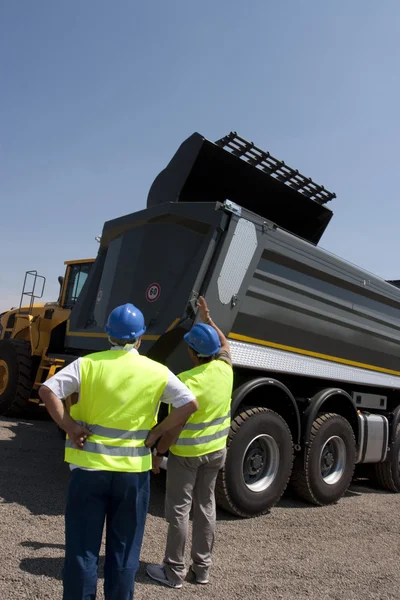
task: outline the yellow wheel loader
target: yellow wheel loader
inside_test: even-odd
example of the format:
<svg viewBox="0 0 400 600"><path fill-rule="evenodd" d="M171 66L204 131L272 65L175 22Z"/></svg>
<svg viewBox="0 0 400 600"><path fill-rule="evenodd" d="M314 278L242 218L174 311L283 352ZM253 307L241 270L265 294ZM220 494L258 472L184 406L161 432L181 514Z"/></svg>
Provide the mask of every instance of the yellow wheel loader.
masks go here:
<svg viewBox="0 0 400 600"><path fill-rule="evenodd" d="M26 271L19 307L0 314L0 415L22 415L30 413L30 409L39 403L37 391L42 382L63 366L64 360L54 356L64 352L64 348L67 320L77 300L87 278L94 259L83 259L65 262L66 268L64 277L59 277L60 293L57 302L35 302L43 297L46 279L35 271Z"/></svg>

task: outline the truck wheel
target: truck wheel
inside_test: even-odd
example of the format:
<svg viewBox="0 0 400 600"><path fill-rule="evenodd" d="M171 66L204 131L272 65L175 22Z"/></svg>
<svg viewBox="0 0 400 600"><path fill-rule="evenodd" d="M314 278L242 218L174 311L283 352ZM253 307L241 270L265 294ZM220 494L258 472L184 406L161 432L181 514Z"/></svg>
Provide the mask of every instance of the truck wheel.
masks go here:
<svg viewBox="0 0 400 600"><path fill-rule="evenodd" d="M246 409L233 420L228 438L228 450L226 462L218 477L216 491L217 502L222 508L235 515L243 517L250 517L263 514L278 502L286 487L291 473L293 461L293 449L291 433L286 423L280 415L268 409L259 407Z"/></svg>
<svg viewBox="0 0 400 600"><path fill-rule="evenodd" d="M308 447L296 459L291 483L294 490L300 497L316 505L327 505L337 501L345 494L354 474L356 447L354 434L349 422L340 415L327 413L319 416L313 423Z"/></svg>
<svg viewBox="0 0 400 600"><path fill-rule="evenodd" d="M23 413L24 409L28 408L31 389L31 355L29 343L20 340L9 339L11 340L0 340L0 414L5 415L11 415Z"/></svg>
<svg viewBox="0 0 400 600"><path fill-rule="evenodd" d="M400 423L397 427L394 443L387 461L380 463L374 464L374 478L378 484L380 486L384 489L394 492L400 492Z"/></svg>

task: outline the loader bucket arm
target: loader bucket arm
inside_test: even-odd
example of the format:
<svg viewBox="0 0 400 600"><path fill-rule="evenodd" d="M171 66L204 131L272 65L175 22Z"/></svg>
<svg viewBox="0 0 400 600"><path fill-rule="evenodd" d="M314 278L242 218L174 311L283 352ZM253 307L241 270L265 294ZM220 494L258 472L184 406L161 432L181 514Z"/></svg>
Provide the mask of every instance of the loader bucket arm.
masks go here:
<svg viewBox="0 0 400 600"><path fill-rule="evenodd" d="M166 202L222 202L229 200L264 217L290 232L315 244L319 242L332 216L332 212L324 205L336 196L276 158L249 143L234 132L214 143L195 133L183 142L167 166L155 179L148 194L147 208Z"/></svg>

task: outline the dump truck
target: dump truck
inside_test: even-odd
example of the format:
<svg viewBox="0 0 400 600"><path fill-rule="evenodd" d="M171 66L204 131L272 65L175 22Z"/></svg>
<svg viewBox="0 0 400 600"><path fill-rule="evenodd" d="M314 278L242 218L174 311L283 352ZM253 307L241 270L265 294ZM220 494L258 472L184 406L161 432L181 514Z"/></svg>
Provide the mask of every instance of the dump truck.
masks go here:
<svg viewBox="0 0 400 600"><path fill-rule="evenodd" d="M216 494L219 505L234 514L245 518L265 513L278 502L288 484L300 497L318 506L336 502L346 493L356 467L364 470L386 490L400 492L400 290L395 283L386 281L320 248L319 243L333 215L328 205L336 195L233 132L214 143L196 133L183 142L165 169L157 175L148 193L146 209L104 223L98 254L66 325L63 355L56 358L66 364L79 356L109 348L104 328L108 313L116 306L129 301L142 308L148 326L140 351L178 372L191 367L183 335L198 321L197 298L205 295L213 318L230 339L234 370L234 384L227 461L218 478Z"/></svg>
<svg viewBox="0 0 400 600"><path fill-rule="evenodd" d="M66 323L95 259L80 259L65 261L65 275L58 278L60 289L58 300L54 302L36 302L43 298L46 282L46 278L34 270L26 271L19 306L11 309L0 314L0 414L19 416L30 416L40 402L37 391L43 380L51 376L64 364L64 360L57 357L58 352L64 353Z"/></svg>

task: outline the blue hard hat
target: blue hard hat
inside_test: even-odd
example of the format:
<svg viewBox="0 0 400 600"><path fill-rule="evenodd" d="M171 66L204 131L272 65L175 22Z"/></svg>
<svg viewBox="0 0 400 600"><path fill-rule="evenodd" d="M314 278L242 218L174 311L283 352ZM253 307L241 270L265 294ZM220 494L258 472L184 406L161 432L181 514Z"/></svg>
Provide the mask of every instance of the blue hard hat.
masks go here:
<svg viewBox="0 0 400 600"><path fill-rule="evenodd" d="M215 329L209 325L202 323L197 323L184 337L185 340L192 349L198 354L205 356L211 356L217 353L221 347L219 337Z"/></svg>
<svg viewBox="0 0 400 600"><path fill-rule="evenodd" d="M132 304L128 303L115 308L110 314L105 329L109 336L116 339L125 340L137 339L145 333L146 330L143 313Z"/></svg>

